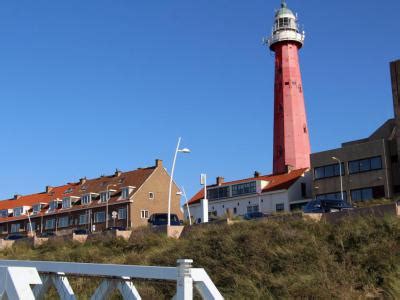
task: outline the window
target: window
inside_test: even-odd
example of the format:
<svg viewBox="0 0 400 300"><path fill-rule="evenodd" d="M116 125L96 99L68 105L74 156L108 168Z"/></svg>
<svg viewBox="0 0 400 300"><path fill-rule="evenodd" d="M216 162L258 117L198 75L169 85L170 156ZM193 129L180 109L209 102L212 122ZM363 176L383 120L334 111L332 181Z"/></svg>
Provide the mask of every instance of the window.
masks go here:
<svg viewBox="0 0 400 300"><path fill-rule="evenodd" d="M229 197L229 187L219 187L221 188L216 188L207 190L207 199L212 200L221 199Z"/></svg>
<svg viewBox="0 0 400 300"><path fill-rule="evenodd" d="M302 198L306 198L307 196L307 188L306 183L301 183L301 194Z"/></svg>
<svg viewBox="0 0 400 300"><path fill-rule="evenodd" d="M63 228L68 227L69 225L69 217L67 216L63 216L65 217L60 217L58 220L58 227Z"/></svg>
<svg viewBox="0 0 400 300"><path fill-rule="evenodd" d="M149 200L154 200L155 196L153 192L149 192Z"/></svg>
<svg viewBox="0 0 400 300"><path fill-rule="evenodd" d="M100 201L101 203L105 203L109 201L110 199L110 193L111 195L110 191L106 192L108 191L104 192L101 192L100 195Z"/></svg>
<svg viewBox="0 0 400 300"><path fill-rule="evenodd" d="M330 165L314 168L314 178L316 179L320 179L332 177L340 176L340 168L339 164L334 164ZM342 170L341 175L343 176L345 172L344 173L345 169L344 163L341 163L341 168Z"/></svg>
<svg viewBox="0 0 400 300"><path fill-rule="evenodd" d="M247 213L259 212L259 206L257 205L250 205L252 206L247 206Z"/></svg>
<svg viewBox="0 0 400 300"><path fill-rule="evenodd" d="M55 227L55 219L47 219L45 223L45 227L46 231L48 229L54 229Z"/></svg>
<svg viewBox="0 0 400 300"><path fill-rule="evenodd" d="M233 213L236 214L237 214L237 208L235 206L233 209Z"/></svg>
<svg viewBox="0 0 400 300"><path fill-rule="evenodd" d="M351 191L351 195L352 201L365 201L373 199L382 198L385 196L384 190L384 186L376 186L378 187L374 187L359 189L353 190Z"/></svg>
<svg viewBox="0 0 400 300"><path fill-rule="evenodd" d="M319 200L341 200L341 192L335 192L333 193L321 194L316 196L316 199ZM346 191L343 191L343 200L346 201L347 201L347 195Z"/></svg>
<svg viewBox="0 0 400 300"><path fill-rule="evenodd" d="M277 212L281 212L285 210L285 208L284 203L280 203L276 204L276 210Z"/></svg>
<svg viewBox="0 0 400 300"><path fill-rule="evenodd" d="M8 217L8 210L0 210L0 217L4 218Z"/></svg>
<svg viewBox="0 0 400 300"><path fill-rule="evenodd" d="M127 212L126 208L121 208L119 209L118 210L118 219L126 219L127 217Z"/></svg>
<svg viewBox="0 0 400 300"><path fill-rule="evenodd" d="M124 199L128 199L129 197L129 189L130 191L129 187L126 187L122 189L122 198Z"/></svg>
<svg viewBox="0 0 400 300"><path fill-rule="evenodd" d="M81 200L83 205L87 205L91 203L92 199L92 195L90 194L86 194L82 196Z"/></svg>
<svg viewBox="0 0 400 300"><path fill-rule="evenodd" d="M35 215L39 213L40 213L42 206L41 204L40 204L33 205L33 209L32 207L33 212L31 212Z"/></svg>
<svg viewBox="0 0 400 300"><path fill-rule="evenodd" d="M18 223L16 224L11 224L11 233L16 233L20 231L20 224Z"/></svg>
<svg viewBox="0 0 400 300"><path fill-rule="evenodd" d="M55 211L58 207L58 201L56 200L54 200L50 202L49 207L49 211Z"/></svg>
<svg viewBox="0 0 400 300"><path fill-rule="evenodd" d="M17 207L13 209L13 216L18 216L22 215L23 211L23 207Z"/></svg>
<svg viewBox="0 0 400 300"><path fill-rule="evenodd" d="M73 189L71 188L67 189L65 192L64 190L64 194L68 194L72 193Z"/></svg>
<svg viewBox="0 0 400 300"><path fill-rule="evenodd" d="M348 164L349 169L349 173L352 174L370 171L373 170L377 170L382 169L382 160L380 156L376 157L359 160L351 161Z"/></svg>
<svg viewBox="0 0 400 300"><path fill-rule="evenodd" d="M27 232L31 232L31 225L32 227L32 231L34 232L36 229L36 223L34 222L28 223L30 222L26 223L26 230Z"/></svg>
<svg viewBox="0 0 400 300"><path fill-rule="evenodd" d="M141 218L144 219L148 219L149 217L149 211L147 210L141 210Z"/></svg>
<svg viewBox="0 0 400 300"><path fill-rule="evenodd" d="M64 209L71 208L71 198L69 197L65 197L64 199L63 197L62 204L62 208Z"/></svg>
<svg viewBox="0 0 400 300"><path fill-rule="evenodd" d="M250 182L241 184L233 185L232 188L232 196L236 196L245 194L256 193L256 181L254 181Z"/></svg>
<svg viewBox="0 0 400 300"><path fill-rule="evenodd" d="M100 223L105 222L106 216L105 212L103 211L101 212L96 212L94 215L94 222L96 223Z"/></svg>
<svg viewBox="0 0 400 300"><path fill-rule="evenodd" d="M79 216L79 225L84 225L88 223L88 216L87 214L83 214Z"/></svg>

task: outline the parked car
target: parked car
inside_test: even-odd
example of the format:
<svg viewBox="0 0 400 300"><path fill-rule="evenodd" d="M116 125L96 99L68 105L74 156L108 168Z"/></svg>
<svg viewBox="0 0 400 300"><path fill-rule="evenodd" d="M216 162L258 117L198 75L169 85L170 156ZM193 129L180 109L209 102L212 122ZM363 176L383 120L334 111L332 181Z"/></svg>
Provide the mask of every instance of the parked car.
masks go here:
<svg viewBox="0 0 400 300"><path fill-rule="evenodd" d="M77 229L72 232L76 235L85 235L89 234L89 231L85 229Z"/></svg>
<svg viewBox="0 0 400 300"><path fill-rule="evenodd" d="M154 213L156 214L152 214L148 220L148 223L153 226L158 226L167 225L168 223L168 214L166 213ZM179 220L178 216L175 214L170 214L170 224L173 226L178 226L183 224L183 220Z"/></svg>
<svg viewBox="0 0 400 300"><path fill-rule="evenodd" d="M56 235L55 232L51 231L47 231L42 233L38 236L41 237L45 238L49 237L52 237Z"/></svg>
<svg viewBox="0 0 400 300"><path fill-rule="evenodd" d="M120 226L111 226L113 227L109 227L105 230L108 231L114 231L118 230L121 231L125 231L126 229L126 227Z"/></svg>
<svg viewBox="0 0 400 300"><path fill-rule="evenodd" d="M261 212L249 212L251 213L247 213L242 217L246 220L252 220L256 219L263 218L267 217L267 215Z"/></svg>
<svg viewBox="0 0 400 300"><path fill-rule="evenodd" d="M331 199L332 200L328 199L320 200L322 199L316 199L318 200L313 200L308 203L303 209L303 212L308 213L327 213L340 211L344 210L353 209L353 206L343 200Z"/></svg>
<svg viewBox="0 0 400 300"><path fill-rule="evenodd" d="M11 234L6 237L5 240L18 240L27 238L27 236L22 234L16 233L15 234Z"/></svg>

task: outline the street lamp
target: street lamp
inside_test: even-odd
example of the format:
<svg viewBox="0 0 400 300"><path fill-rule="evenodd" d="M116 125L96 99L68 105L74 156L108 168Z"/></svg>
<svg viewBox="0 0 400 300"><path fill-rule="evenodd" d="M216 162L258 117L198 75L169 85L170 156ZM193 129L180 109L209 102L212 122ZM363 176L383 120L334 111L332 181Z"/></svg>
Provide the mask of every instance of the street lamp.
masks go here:
<svg viewBox="0 0 400 300"><path fill-rule="evenodd" d="M177 158L177 154L180 153L190 153L190 150L187 148L179 149L181 140L181 136L180 138L179 136L177 146L174 155L174 157L171 171L169 187L168 202L168 217L167 215L168 221L167 226L170 227L170 223L171 205L171 198L172 188L173 178L176 160Z"/></svg>
<svg viewBox="0 0 400 300"><path fill-rule="evenodd" d="M108 219L109 219L108 217L109 213L108 214L109 207L109 203L108 205L110 197L109 191L109 187L113 186L117 186L117 184L113 183L112 184L108 184L106 188L106 230L108 227Z"/></svg>
<svg viewBox="0 0 400 300"><path fill-rule="evenodd" d="M341 160L335 157L332 157L332 159L337 161L339 164L340 179L341 191L341 198L343 202L344 200L343 186L342 171L342 164Z"/></svg>
<svg viewBox="0 0 400 300"><path fill-rule="evenodd" d="M182 195L184 196L187 209L189 221L190 227L192 224L192 223L190 211L187 197L184 187L182 185L182 192L177 192L177 195Z"/></svg>

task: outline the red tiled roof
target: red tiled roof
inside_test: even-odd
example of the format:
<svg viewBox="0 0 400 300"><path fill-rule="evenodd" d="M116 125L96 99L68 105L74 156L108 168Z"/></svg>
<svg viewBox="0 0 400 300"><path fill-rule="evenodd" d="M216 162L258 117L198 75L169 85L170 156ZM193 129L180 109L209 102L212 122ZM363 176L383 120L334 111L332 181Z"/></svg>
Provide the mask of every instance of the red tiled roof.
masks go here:
<svg viewBox="0 0 400 300"><path fill-rule="evenodd" d="M220 186L225 186L243 183L254 181L256 180L269 181L269 183L262 191L263 193L272 191L281 190L285 190L291 187L308 169L297 169L299 170L294 170L289 173L282 174L276 175L267 175L256 177L249 178L227 182L222 183ZM188 202L190 204L194 204L200 202L200 200L204 198L204 189L202 189L194 195ZM207 186L207 188L217 187L217 184Z"/></svg>
<svg viewBox="0 0 400 300"><path fill-rule="evenodd" d="M134 186L137 188L133 190L132 194L134 194L153 172L156 167L150 167L122 173L118 176L105 176L93 179L87 179L82 185L80 182L72 183L52 188L48 193L44 192L40 193L22 196L17 199L9 199L0 201L0 210L11 209L18 207L27 206L31 207L36 204L43 203L47 205L53 200L60 199L73 196L80 197L85 194L92 193L99 193L107 190L108 185L109 189L113 189L117 191L110 199L109 203L116 202L121 192L121 187ZM97 201L93 201L90 205L75 205L70 209L62 209L62 212L65 212L78 209L84 207L98 206ZM26 214L18 217L14 217L0 218L0 222L11 221L15 220L26 219ZM33 218L44 215L44 210L40 214L30 216ZM115 186L109 186L111 184L115 184Z"/></svg>

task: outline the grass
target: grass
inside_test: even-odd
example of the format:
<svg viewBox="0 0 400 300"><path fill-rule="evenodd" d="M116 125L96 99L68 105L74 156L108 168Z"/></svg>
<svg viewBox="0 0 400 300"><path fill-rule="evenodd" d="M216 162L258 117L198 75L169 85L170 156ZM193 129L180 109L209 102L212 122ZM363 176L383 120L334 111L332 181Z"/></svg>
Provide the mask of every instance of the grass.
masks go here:
<svg viewBox="0 0 400 300"><path fill-rule="evenodd" d="M146 229L138 229L129 242L120 239L100 238L81 244L70 242L52 241L33 250L29 245L21 244L0 252L0 259L41 260L175 266L177 258L193 258L195 267L204 267L212 279L226 299L284 299L303 298L324 299L337 298L344 299L377 298L400 299L400 220L394 217L380 218L364 218L346 219L341 223L333 225L303 220L286 220L280 219L256 222L240 222L230 226L220 224L194 227L188 235L178 240L169 239L163 235L153 233ZM174 293L174 284L161 282L136 282L143 299L161 299L172 297ZM96 286L93 280L75 278L70 281L77 293L83 299L87 299Z"/></svg>

